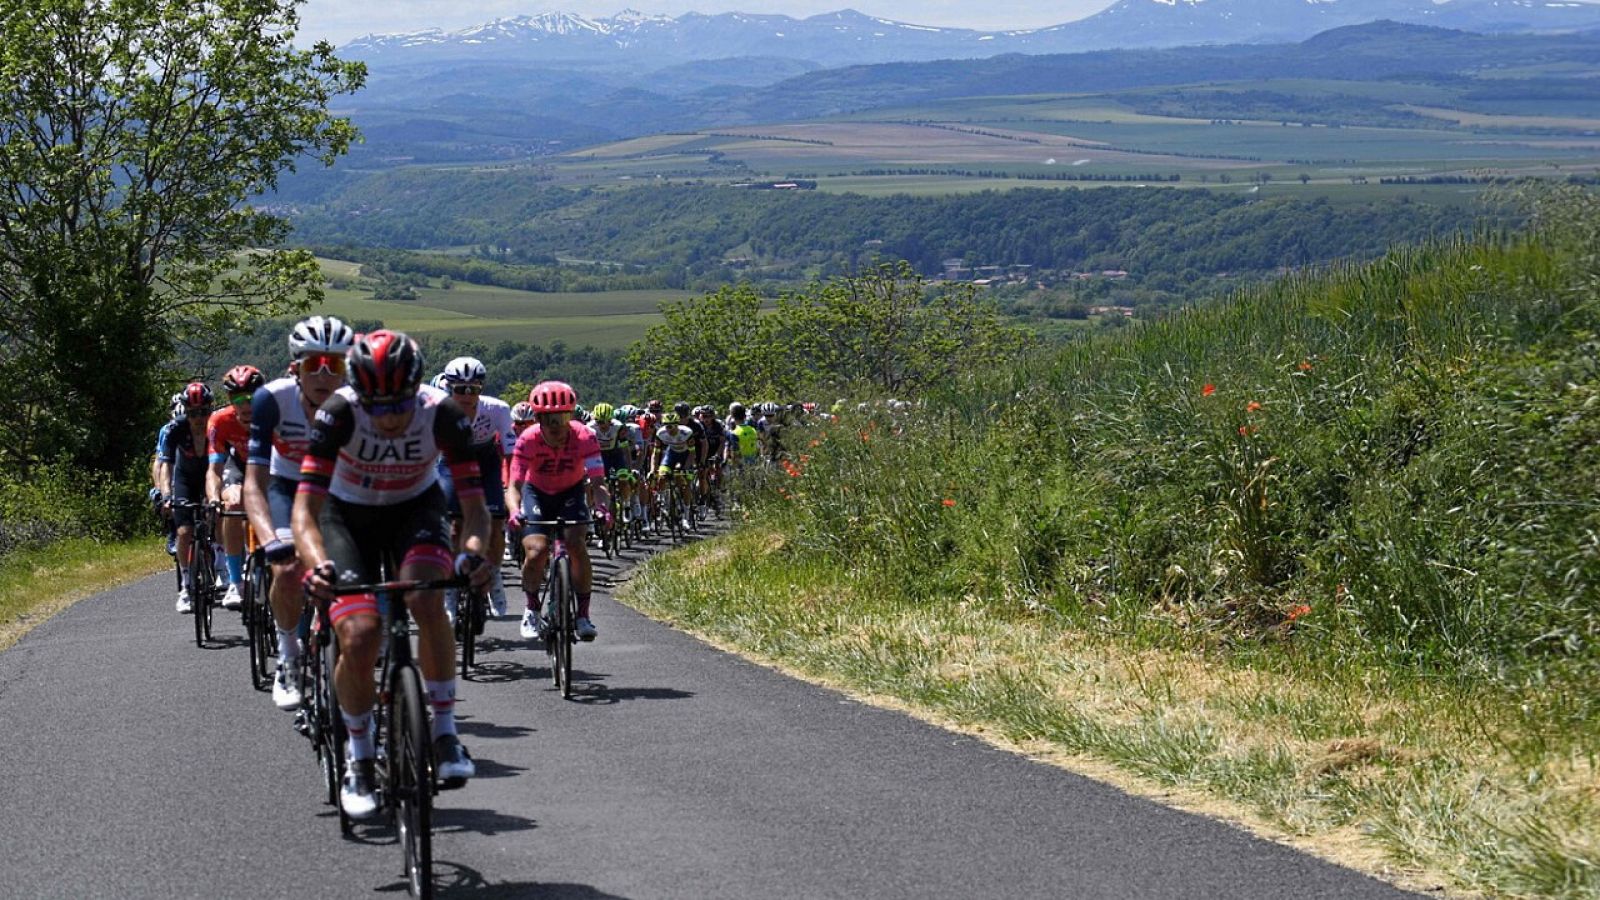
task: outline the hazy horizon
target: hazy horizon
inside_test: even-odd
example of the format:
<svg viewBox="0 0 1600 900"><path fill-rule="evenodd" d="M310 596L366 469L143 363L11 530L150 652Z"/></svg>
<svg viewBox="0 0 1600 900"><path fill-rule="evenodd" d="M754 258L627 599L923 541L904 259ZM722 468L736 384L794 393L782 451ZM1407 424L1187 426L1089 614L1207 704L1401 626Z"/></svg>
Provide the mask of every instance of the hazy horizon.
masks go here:
<svg viewBox="0 0 1600 900"><path fill-rule="evenodd" d="M877 17L911 24L995 31L1046 27L1087 17L1111 5L1115 0L1060 0L1046 4L1035 0L997 0L979 5L966 0L726 0L699 3L692 0L610 0L601 3L590 0L480 0L471 4L438 0L308 0L301 9L302 23L299 35L302 40L327 40L338 45L363 35L418 31L430 28L457 29L505 17L561 11L593 18L608 17L629 8L648 14L681 15L688 12L721 13L780 14L800 18L846 9Z"/></svg>

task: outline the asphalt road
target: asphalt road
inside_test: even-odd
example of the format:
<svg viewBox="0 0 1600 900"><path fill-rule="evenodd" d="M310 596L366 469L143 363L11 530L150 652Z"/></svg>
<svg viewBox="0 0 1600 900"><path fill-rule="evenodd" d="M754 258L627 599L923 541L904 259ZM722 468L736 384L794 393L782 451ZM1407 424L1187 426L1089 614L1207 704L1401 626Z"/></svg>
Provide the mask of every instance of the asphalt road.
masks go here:
<svg viewBox="0 0 1600 900"><path fill-rule="evenodd" d="M443 897L643 898L1394 898L1410 894L1199 816L1185 814L744 662L634 613L596 592L599 642L577 648L575 699L564 702L550 685L545 655L520 641L515 620L490 622L481 671L460 689L461 730L480 773L465 789L440 794L436 801L435 874ZM307 743L263 693L251 689L238 616L219 612L219 647L196 649L189 618L174 613L169 573L85 600L42 625L0 658L0 896L35 898L405 897L392 829L359 825L355 839L341 838ZM620 576L625 564L602 564L602 576Z"/></svg>

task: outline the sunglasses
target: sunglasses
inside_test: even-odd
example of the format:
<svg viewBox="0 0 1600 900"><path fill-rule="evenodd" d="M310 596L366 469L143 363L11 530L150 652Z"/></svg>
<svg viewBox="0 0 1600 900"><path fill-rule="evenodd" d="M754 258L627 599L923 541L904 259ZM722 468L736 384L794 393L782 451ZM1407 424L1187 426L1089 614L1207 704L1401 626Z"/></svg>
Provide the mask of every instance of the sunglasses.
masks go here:
<svg viewBox="0 0 1600 900"><path fill-rule="evenodd" d="M362 407L371 416L400 415L410 412L415 406L417 397L413 396L398 401L390 402L363 402Z"/></svg>
<svg viewBox="0 0 1600 900"><path fill-rule="evenodd" d="M300 374L322 374L343 375L346 370L346 360L343 355L335 354L319 354L306 355L298 360Z"/></svg>
<svg viewBox="0 0 1600 900"><path fill-rule="evenodd" d="M230 395L228 401L232 406L244 408L251 407L254 398L249 394L242 393L240 394Z"/></svg>
<svg viewBox="0 0 1600 900"><path fill-rule="evenodd" d="M481 385L471 384L456 384L451 386L451 392L456 395L480 395L484 389Z"/></svg>

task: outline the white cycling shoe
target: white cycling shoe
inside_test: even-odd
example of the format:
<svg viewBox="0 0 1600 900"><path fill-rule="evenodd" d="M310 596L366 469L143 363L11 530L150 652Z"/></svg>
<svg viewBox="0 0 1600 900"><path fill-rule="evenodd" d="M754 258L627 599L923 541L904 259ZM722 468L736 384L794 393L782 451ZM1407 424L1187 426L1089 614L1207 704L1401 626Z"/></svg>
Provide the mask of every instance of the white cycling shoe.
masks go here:
<svg viewBox="0 0 1600 900"><path fill-rule="evenodd" d="M242 596L237 585L229 584L222 598L221 604L224 609L229 610L238 610L242 605Z"/></svg>
<svg viewBox="0 0 1600 900"><path fill-rule="evenodd" d="M187 589L180 589L177 596L175 609L178 613L187 614L192 612L192 603Z"/></svg>
<svg viewBox="0 0 1600 900"><path fill-rule="evenodd" d="M302 695L296 684L288 666L279 663L273 683L272 692L273 702L278 709L285 711L295 710L301 705Z"/></svg>
<svg viewBox="0 0 1600 900"><path fill-rule="evenodd" d="M352 760L347 762L346 771L340 785L340 804L345 814L353 819L368 819L377 812L378 806L374 788L375 779L373 760L368 760Z"/></svg>
<svg viewBox="0 0 1600 900"><path fill-rule="evenodd" d="M529 640L537 640L542 638L540 617L537 611L529 609L524 612L520 626L520 633L523 638Z"/></svg>

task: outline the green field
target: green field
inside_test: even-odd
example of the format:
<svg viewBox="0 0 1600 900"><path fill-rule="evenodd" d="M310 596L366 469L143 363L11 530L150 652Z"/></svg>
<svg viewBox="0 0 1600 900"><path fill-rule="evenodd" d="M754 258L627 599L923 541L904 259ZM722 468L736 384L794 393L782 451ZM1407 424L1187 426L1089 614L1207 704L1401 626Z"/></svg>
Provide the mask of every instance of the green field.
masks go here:
<svg viewBox="0 0 1600 900"><path fill-rule="evenodd" d="M416 301L379 301L366 289L327 289L325 301L313 311L353 319L382 321L386 326L413 333L546 345L559 340L571 346L624 348L643 337L647 328L661 321L659 304L691 296L686 290L538 293L491 286L459 283L447 290L436 287L418 288ZM324 272L352 278L356 265L344 261L322 259Z"/></svg>

